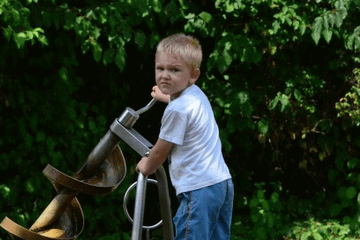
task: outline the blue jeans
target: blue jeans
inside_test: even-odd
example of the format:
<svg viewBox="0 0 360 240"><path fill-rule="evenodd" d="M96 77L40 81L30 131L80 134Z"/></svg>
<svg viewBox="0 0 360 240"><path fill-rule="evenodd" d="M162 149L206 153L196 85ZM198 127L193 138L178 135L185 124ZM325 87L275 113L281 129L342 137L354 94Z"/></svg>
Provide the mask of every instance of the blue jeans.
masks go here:
<svg viewBox="0 0 360 240"><path fill-rule="evenodd" d="M234 186L232 180L230 179L205 188L179 194L178 197L180 205L176 214L173 220L175 227L176 235L174 240L182 240L186 239L201 240L223 240L230 239L231 223L233 206L234 192Z"/></svg>

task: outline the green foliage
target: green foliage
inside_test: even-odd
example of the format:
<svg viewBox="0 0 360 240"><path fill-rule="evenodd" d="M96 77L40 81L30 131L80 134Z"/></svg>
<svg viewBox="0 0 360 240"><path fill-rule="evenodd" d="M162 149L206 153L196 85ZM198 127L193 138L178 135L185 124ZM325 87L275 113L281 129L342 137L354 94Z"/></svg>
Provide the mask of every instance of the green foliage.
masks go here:
<svg viewBox="0 0 360 240"><path fill-rule="evenodd" d="M198 83L210 98L219 127L225 158L231 169L236 189L232 239L346 239L359 233L360 199L359 76L360 19L359 14L360 0L307 1L303 2L279 0L238 0L194 1L134 0L130 1L4 0L0 2L0 117L0 219L6 215L23 226L30 226L55 195L52 185L40 174L47 163L68 174L74 173L107 130L112 121L127 106L139 108L149 101L149 91L154 84L153 67L155 47L161 38L179 31L194 35L202 42L204 58ZM125 182L113 193L105 197L80 196L86 219L85 231L79 239L129 239L130 228L120 207L120 202L126 189L135 177L133 173L138 156L121 141L120 145L126 157L129 169ZM161 116L164 106L157 103L152 112L141 118L135 128L152 142L156 141ZM9 239L8 235L1 230L0 239ZM177 201L173 193L173 209L177 208ZM327 222L319 219L336 219Z"/></svg>
<svg viewBox="0 0 360 240"><path fill-rule="evenodd" d="M342 225L338 222L332 220L324 222L315 221L312 217L311 219L301 222L296 222L293 227L289 228L288 233L283 239L288 240L294 239L309 240L321 240L325 239L330 240L347 240L358 239L359 236L352 236L351 231L348 225Z"/></svg>
<svg viewBox="0 0 360 240"><path fill-rule="evenodd" d="M344 98L341 98L339 102L337 102L335 107L338 111L338 117L342 117L347 116L358 126L360 126L360 90L359 85L360 69L355 69L354 72L354 84L351 88L349 92L345 94Z"/></svg>

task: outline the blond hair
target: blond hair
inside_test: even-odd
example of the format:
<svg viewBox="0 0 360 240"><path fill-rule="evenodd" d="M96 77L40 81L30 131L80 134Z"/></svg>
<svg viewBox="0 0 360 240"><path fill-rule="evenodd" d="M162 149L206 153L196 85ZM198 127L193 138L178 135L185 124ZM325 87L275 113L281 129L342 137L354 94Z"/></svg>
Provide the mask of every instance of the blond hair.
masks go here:
<svg viewBox="0 0 360 240"><path fill-rule="evenodd" d="M182 33L178 33L170 36L161 40L157 47L157 52L161 51L165 53L178 56L183 59L188 66L193 70L200 67L202 60L202 49L200 44L198 40L192 36L186 35Z"/></svg>

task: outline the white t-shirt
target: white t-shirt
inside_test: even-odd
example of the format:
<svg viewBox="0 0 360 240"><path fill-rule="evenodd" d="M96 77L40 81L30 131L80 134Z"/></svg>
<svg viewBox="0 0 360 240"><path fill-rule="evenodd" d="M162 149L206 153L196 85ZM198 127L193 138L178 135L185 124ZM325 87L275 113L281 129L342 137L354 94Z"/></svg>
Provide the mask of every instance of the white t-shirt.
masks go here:
<svg viewBox="0 0 360 240"><path fill-rule="evenodd" d="M184 90L179 97L174 100L170 101L164 112L162 119L162 125L160 131L159 138L174 144L171 154L169 167L170 177L177 194L207 187L231 178L229 170L224 160L221 150L221 142L219 136L219 130L210 103L205 95L198 86L192 85Z"/></svg>

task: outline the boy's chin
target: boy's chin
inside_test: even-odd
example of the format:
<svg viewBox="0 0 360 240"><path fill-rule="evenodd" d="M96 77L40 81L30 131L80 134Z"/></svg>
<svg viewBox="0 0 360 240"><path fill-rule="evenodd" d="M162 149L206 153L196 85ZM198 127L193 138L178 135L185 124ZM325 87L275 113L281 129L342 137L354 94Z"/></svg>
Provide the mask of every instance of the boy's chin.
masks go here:
<svg viewBox="0 0 360 240"><path fill-rule="evenodd" d="M166 87L164 87L160 86L159 88L162 93L166 95L170 95L171 94L168 88Z"/></svg>

